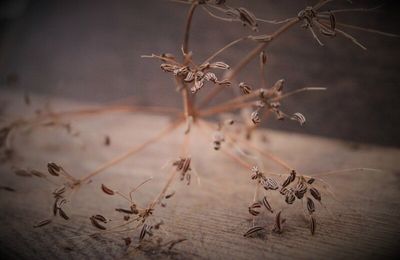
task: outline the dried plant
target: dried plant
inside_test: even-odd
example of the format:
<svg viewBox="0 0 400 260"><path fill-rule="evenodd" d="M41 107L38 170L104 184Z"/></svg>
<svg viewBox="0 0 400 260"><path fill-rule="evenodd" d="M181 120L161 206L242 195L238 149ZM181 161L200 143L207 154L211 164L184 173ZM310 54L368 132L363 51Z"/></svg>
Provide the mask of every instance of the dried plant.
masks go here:
<svg viewBox="0 0 400 260"><path fill-rule="evenodd" d="M258 148L251 140L251 133L268 113L273 113L278 120L288 119L298 122L301 126L307 122L305 116L298 112L288 114L281 110L281 102L287 97L306 91L318 91L326 88L303 88L284 93L284 79L279 80L271 86L266 86L264 75L265 67L268 61L266 49L271 42L276 40L294 26L300 25L309 31L321 47L323 43L320 37L332 38L338 35L345 37L362 49L367 48L341 28L348 28L390 36L395 35L338 22L337 13L356 11L368 11L364 9L321 10L332 0L323 0L300 11L296 16L278 21L261 19L243 7L231 7L223 0L177 0L177 2L189 5L182 46L182 58L169 54L150 54L142 57L158 60L162 71L169 73L176 83L176 91L182 95L183 111L157 107L146 107L114 105L100 108L56 113L44 110L31 119L18 119L0 129L0 145L3 151L12 151L11 135L18 128L56 125L63 127L72 132L70 124L63 123L65 119L80 116L101 115L105 113L128 111L140 111L172 114L177 118L153 137L121 154L78 179L64 169L61 165L51 162L47 164L48 174L33 170L18 169L14 172L19 176L41 178L55 186L52 196L54 196L53 217L59 216L67 221L70 217L65 208L73 193L107 169L137 154L145 148L170 134L179 127L185 126L185 133L179 157L170 164L170 172L167 181L157 196L144 205L140 205L133 198L133 194L143 185L147 184L151 179L145 181L125 194L105 184L98 185L105 196L117 196L127 202L126 207L114 209L122 215L123 224L111 226L108 219L99 213L88 218L97 234L125 232L136 232L137 241L140 245L153 239L163 222L155 220L155 213L158 206L166 207L165 200L171 199L175 192L170 191L171 184L176 180L181 180L190 185L192 173L196 174L189 148L191 135L194 127L211 142L214 148L245 169L254 183L254 199L249 203L248 212L253 217L252 225L242 234L246 238L270 230L277 233L284 233L284 209L277 207L272 195L276 193L287 206L301 202L309 220L310 233L314 235L316 230L318 207L323 206L321 193L317 188L316 183L327 184L319 177L336 172L330 172L312 176L301 174L278 157ZM279 27L272 33L262 33L242 37L224 46L202 62L195 62L189 44L189 38L193 15L199 7L212 17L226 22L239 23L250 29L252 33L259 32L259 23L266 23ZM259 88L242 81L235 87L233 80L244 67L253 59L259 59L261 77ZM244 41L252 41L257 45L246 54L236 66L231 66L218 57L227 49ZM267 159L282 167L282 173L272 173L248 161L244 151L260 155L261 159ZM213 106L208 106L211 100L225 90L237 87L240 95ZM270 228L257 223L258 218L264 218L263 210L274 219L274 226ZM206 119L216 115L225 115L225 119L217 122ZM170 249L185 238L163 243ZM34 227L41 227L51 223L51 217L34 225ZM126 246L131 245L133 238L124 236L122 240ZM241 115L229 116L225 113L241 110ZM203 99L195 99L200 91L206 93ZM106 135L104 143L107 147L111 142L110 137ZM28 106L33 101L25 95L25 101ZM351 170L336 171L343 174ZM329 190L324 187L323 192L329 194ZM159 245L163 244L157 239Z"/></svg>

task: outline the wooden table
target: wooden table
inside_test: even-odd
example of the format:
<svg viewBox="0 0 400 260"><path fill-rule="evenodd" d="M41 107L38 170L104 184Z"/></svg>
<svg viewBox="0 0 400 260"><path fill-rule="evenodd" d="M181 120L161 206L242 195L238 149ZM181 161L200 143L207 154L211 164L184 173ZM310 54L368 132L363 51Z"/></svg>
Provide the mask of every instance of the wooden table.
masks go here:
<svg viewBox="0 0 400 260"><path fill-rule="evenodd" d="M160 230L156 230L153 242L145 241L139 249L138 231L123 233L106 233L94 238L89 235L99 231L90 224L89 216L99 213L113 220L106 227L111 227L121 222L122 215L113 209L127 205L122 199L102 193L100 187L102 183L126 193L133 187L149 177L154 178L134 195L135 200L142 204L150 202L164 186L169 170L165 166L178 157L184 130L182 126L160 142L150 146L136 155L95 177L90 184L82 186L76 193L66 209L71 219L67 221L57 216L50 225L33 229L34 224L51 216L53 186L37 178L15 176L12 166L45 171L47 162L56 161L75 176L82 176L104 162L153 136L170 121L169 117L142 113L111 113L100 116L76 118L69 120L72 124L72 132L79 131L79 136L72 136L63 129L48 127L35 128L30 132L18 133L14 143L17 151L17 157L11 162L1 163L0 186L14 188L15 192L0 189L0 247L2 257L38 259L90 259L139 258L143 259L165 257L175 258L248 259L309 259L376 258L398 255L400 218L399 182L400 149L357 144L324 138L266 130L258 132L254 139L260 140L259 135L267 136L267 142L255 141L257 146L284 159L300 173L311 175L320 172L360 167L381 169L382 171L356 171L345 174L330 175L323 178L332 187L336 200L321 187L322 200L328 211L317 204L317 230L315 236L311 236L300 202L289 208L272 198L271 202L276 209L282 205L286 223L282 234L273 233L274 215L263 212L256 223L267 226L268 231L262 237L244 238L243 233L251 226L251 219L247 209L253 198L254 184L250 178L250 171L235 163L223 153L214 151L210 142L192 129L195 138L191 138L191 151L193 166L198 172L200 183L194 175L190 186L177 180L170 189L177 192L167 203L166 207L157 208L154 214L154 221L162 220L164 224ZM9 111L23 113L27 110L32 111L35 104L44 104L43 98L33 98L31 107L24 108L20 99L3 94L3 99L7 100ZM162 243L177 239L187 239L168 250L168 245L162 247L156 247L155 237L162 237ZM270 161L262 159L263 168L276 172L288 173ZM74 103L58 101L56 108L69 108ZM122 237L131 237L133 243L126 248ZM104 146L104 135L112 137L110 146Z"/></svg>

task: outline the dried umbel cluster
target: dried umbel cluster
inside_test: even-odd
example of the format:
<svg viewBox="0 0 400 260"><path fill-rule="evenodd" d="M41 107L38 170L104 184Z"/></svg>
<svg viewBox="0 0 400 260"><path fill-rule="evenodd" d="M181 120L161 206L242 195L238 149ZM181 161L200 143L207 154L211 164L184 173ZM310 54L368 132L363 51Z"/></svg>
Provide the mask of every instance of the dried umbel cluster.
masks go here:
<svg viewBox="0 0 400 260"><path fill-rule="evenodd" d="M355 38L343 31L341 27L398 37L395 35L337 22L337 14L352 11L369 11L365 9L320 10L333 0L322 0L300 11L296 16L279 21L262 19L243 7L231 7L226 0L173 0L190 6L187 16L182 46L182 55L180 59L171 54L147 55L143 57L159 60L161 70L171 75L176 84L175 89L182 95L183 111L171 108L126 106L116 105L99 108L55 113L50 110L31 119L18 119L0 129L0 148L8 151L12 150L10 137L13 130L23 126L63 125L62 120L68 117L100 115L111 112L142 111L150 113L168 113L175 117L172 123L151 138L121 154L78 179L70 174L60 165L52 162L47 164L48 175L36 170L17 169L15 173L23 177L38 177L56 186L52 195L54 199L52 217L35 224L35 228L50 224L53 218L59 216L66 221L72 216L66 213L65 206L74 192L111 167L131 157L170 134L176 129L186 125L179 158L173 160L169 166L170 172L165 184L159 193L146 204L139 204L137 199L133 196L138 189L150 180L146 180L125 194L105 184L98 185L105 196L117 196L127 202L126 207L112 209L121 214L123 224L115 226L109 219L99 213L86 218L96 231L91 237L95 237L99 234L136 232L138 248L144 246L146 242L155 241L154 245L170 250L177 244L186 240L182 238L164 242L156 231L162 228L163 221L155 219L156 207L167 207L166 200L171 199L175 192L170 191L171 184L177 180L185 181L188 186L191 182L192 173L196 174L193 163L195 159L190 153L190 140L194 128L211 142L213 149L222 153L247 171L251 170L251 179L255 182L254 197L247 210L253 218L253 225L244 233L244 237L250 237L261 232L267 232L268 227L255 224L263 209L268 214L274 214L275 223L271 231L282 234L286 220L283 216L284 209L277 207L277 201L271 201L271 194L276 194L288 206L300 202L304 205L310 225L311 235L316 231L316 205L321 205L321 194L315 183L324 183L322 179L300 174L280 158L264 150L258 148L251 140L251 133L268 113L273 113L279 121L285 118L296 121L302 125L306 122L304 115L298 112L290 115L282 111L281 104L283 99L305 91L323 90L326 88L303 88L283 93L284 80L280 79L271 86L267 86L264 74L268 59L266 49L270 43L294 26L301 24L306 29L310 31L319 44L323 45L317 33L331 38L339 34L349 39L358 46L365 49ZM255 35L249 35L236 39L210 55L206 60L199 62L193 61L193 53L189 47L189 34L194 12L199 6L212 17L225 22L238 22L255 33L261 30L259 24L264 23L280 26L273 32ZM256 44L234 67L229 65L219 57L226 50L244 41L250 41ZM260 82L253 85L239 79L235 80L239 72L253 59L259 59ZM275 174L262 170L251 161L251 157L259 156L263 160L269 160L286 170L283 174ZM228 94L226 100L216 105L209 106L210 102L223 91L229 88L242 94L232 98ZM133 235L123 236L122 241L128 246L133 242ZM220 115L224 119L217 123L207 118ZM103 142L105 146L110 146L111 140L108 134ZM237 110L241 111L240 115L232 115ZM201 89L204 98L198 96ZM14 189L6 187L10 191Z"/></svg>
<svg viewBox="0 0 400 260"><path fill-rule="evenodd" d="M248 209L249 213L253 216L258 216L262 207L272 214L275 212L268 199L273 192L280 194L283 198L286 204L290 205L294 204L296 200L300 201L304 206L304 201L306 201L305 205L310 219L310 229L312 236L316 231L315 202L321 203L321 195L317 188L314 187L315 178L303 176L298 176L295 170L292 170L281 184L278 184L278 181L273 178L264 176L266 175L260 171L256 165L251 170L251 179L256 181L257 185L260 185L264 190L264 194L260 200L257 200L250 205ZM279 211L275 217L275 225L272 231L280 234L283 230L283 225L284 220L281 219L281 215L282 211ZM254 227L245 232L244 236L250 236L249 232L251 231L251 235L265 229L264 228L254 229Z"/></svg>

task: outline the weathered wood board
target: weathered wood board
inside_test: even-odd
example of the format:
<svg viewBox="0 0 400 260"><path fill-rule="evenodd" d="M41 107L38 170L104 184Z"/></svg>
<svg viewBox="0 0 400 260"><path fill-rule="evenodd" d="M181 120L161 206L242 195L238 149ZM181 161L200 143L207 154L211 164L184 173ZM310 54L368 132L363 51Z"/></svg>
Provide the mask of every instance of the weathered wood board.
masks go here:
<svg viewBox="0 0 400 260"><path fill-rule="evenodd" d="M145 247L141 250L135 248L138 244L138 231L123 233L106 233L95 239L87 236L99 231L90 225L89 217L94 214L101 214L114 220L106 225L113 226L123 217L113 209L125 206L123 199L108 196L101 192L100 185L104 183L126 193L133 187L149 177L154 178L134 195L139 203L148 203L158 194L166 180L168 171L164 166L179 155L184 127L177 129L173 134L94 178L90 184L82 186L74 196L67 210L71 218L67 221L57 217L50 225L35 229L32 225L51 216L53 186L38 179L18 177L13 173L12 166L26 167L45 171L47 162L56 161L75 176L82 176L104 162L151 137L168 124L169 118L141 113L113 113L108 115L70 119L73 129L80 132L80 136L72 137L63 129L44 127L17 134L15 141L18 156L11 162L1 163L0 186L12 187L16 192L0 190L0 243L1 257L39 259L105 259L138 258L227 259L317 259L370 258L393 257L399 255L400 201L400 149L355 144L323 138L267 130L260 132L269 138L266 143L258 142L258 146L283 158L300 173L312 175L319 172L359 167L378 168L381 172L357 172L323 177L337 196L336 200L321 188L324 204L329 210L317 205L317 230L315 236L311 236L300 204L289 208L275 202L278 198L270 198L274 208L284 207L283 213L286 219L285 230L279 235L271 232L275 216L264 211L258 221L269 229L262 238L244 238L243 234L251 225L247 208L253 198L254 184L249 177L250 171L236 164L223 154L213 150L212 145L193 129L191 141L191 152L193 164L199 174L200 182L194 177L190 186L177 180L171 189L177 192L164 208L158 208L154 214L155 221L163 220L165 224L157 231L164 241L182 238L188 239L178 244L170 252L167 248ZM23 109L20 100L4 94L2 99L9 101L9 111L21 113ZM283 171L271 161L262 160L265 168L277 172ZM105 134L111 136L111 145L106 147L103 143ZM71 108L71 103L59 101L56 107ZM132 237L132 244L126 248L122 237ZM41 103L38 97L31 102Z"/></svg>

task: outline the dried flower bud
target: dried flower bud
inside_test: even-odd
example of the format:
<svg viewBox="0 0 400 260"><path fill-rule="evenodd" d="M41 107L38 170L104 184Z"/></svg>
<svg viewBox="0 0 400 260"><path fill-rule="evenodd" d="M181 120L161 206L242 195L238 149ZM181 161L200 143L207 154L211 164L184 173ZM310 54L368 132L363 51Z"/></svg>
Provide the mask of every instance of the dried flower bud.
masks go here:
<svg viewBox="0 0 400 260"><path fill-rule="evenodd" d="M222 79L224 80L218 81L215 82L219 85L228 87L231 86L232 83L228 80L226 79Z"/></svg>

